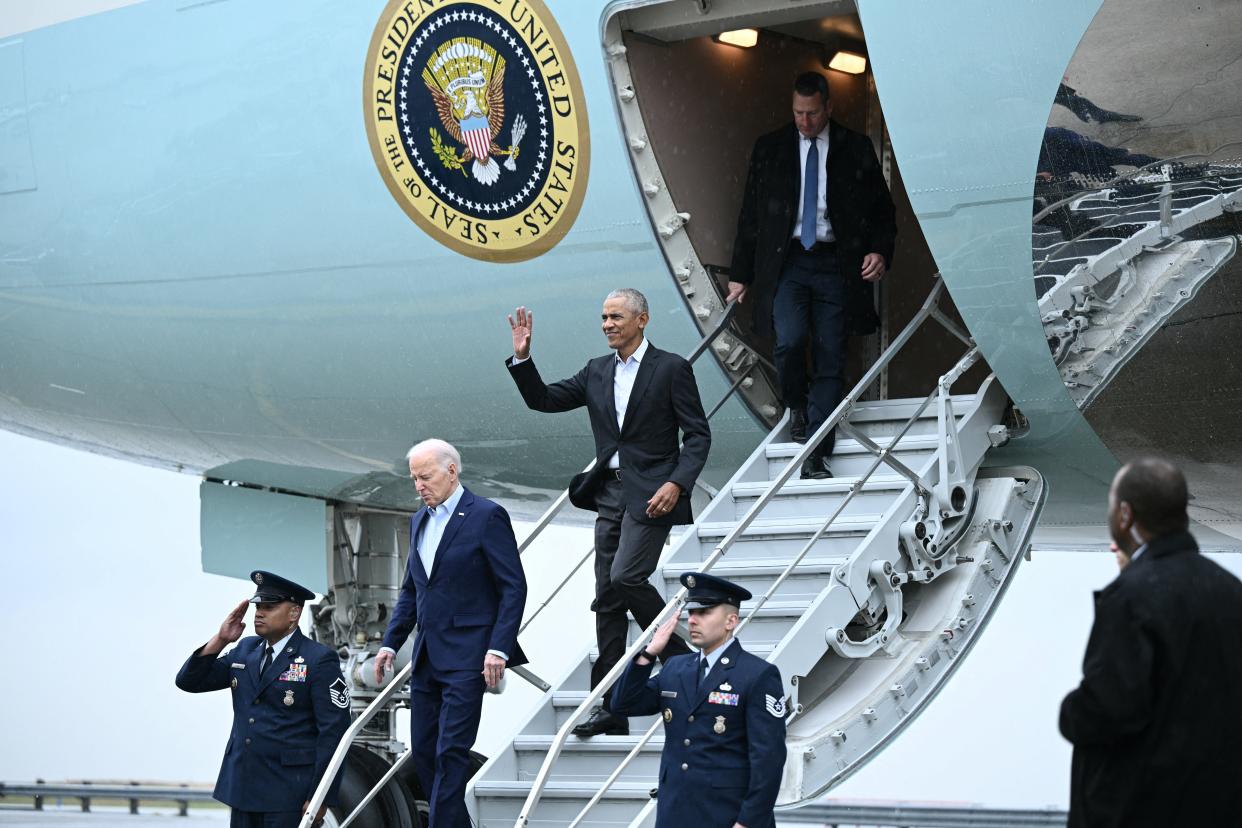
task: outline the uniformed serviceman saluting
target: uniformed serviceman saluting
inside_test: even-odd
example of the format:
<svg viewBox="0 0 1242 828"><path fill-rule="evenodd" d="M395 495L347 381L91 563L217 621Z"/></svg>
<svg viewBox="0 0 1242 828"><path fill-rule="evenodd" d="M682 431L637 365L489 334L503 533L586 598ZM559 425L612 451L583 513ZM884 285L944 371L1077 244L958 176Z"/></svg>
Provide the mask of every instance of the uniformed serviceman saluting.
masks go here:
<svg viewBox="0 0 1242 828"><path fill-rule="evenodd" d="M255 596L233 608L211 640L194 652L182 667L175 682L180 689L195 693L231 688L234 721L214 793L216 799L230 806L232 828L296 828L350 720L349 695L335 651L304 636L297 627L305 601L316 597L304 587L269 572L255 571L250 574L257 587ZM255 604L255 635L241 640L247 604ZM340 780L338 775L318 818L335 802ZM226 646L241 639L235 648L219 657Z"/></svg>
<svg viewBox="0 0 1242 828"><path fill-rule="evenodd" d="M774 828L773 810L786 757L784 688L777 667L746 651L732 633L739 623L739 603L752 597L749 591L726 580L703 573L683 573L680 581L688 588L687 603L691 641L701 652L670 658L658 675L650 676L653 664L674 631L676 615L657 629L650 643L624 670L613 693L614 712L628 716L662 714L666 737L659 774L657 828L697 825L706 828Z"/></svg>

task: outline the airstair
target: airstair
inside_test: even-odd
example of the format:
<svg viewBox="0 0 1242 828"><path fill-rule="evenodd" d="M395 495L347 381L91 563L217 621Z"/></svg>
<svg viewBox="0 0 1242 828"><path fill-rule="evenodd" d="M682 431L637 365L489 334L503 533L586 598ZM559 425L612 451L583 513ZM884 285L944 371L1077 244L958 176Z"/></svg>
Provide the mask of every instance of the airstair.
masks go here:
<svg viewBox="0 0 1242 828"><path fill-rule="evenodd" d="M588 684L595 648L587 649L563 675L545 678L546 691L533 715L519 725L509 746L491 758L470 783L467 799L477 826L652 826L663 732L659 716L631 718L631 736L571 736L662 620L681 610L685 594L677 579L686 570L710 571L740 583L753 593L736 634L748 650L777 664L785 681L787 710L787 762L777 807L792 807L816 797L868 761L936 695L980 632L1028 547L1044 498L1043 480L1034 469L984 467L988 451L1008 440L1007 396L991 376L973 394L951 394L952 387L979 358L972 342L937 307L944 286L939 280L924 306L805 446L791 442L783 419L688 528L669 545L653 580L670 600L655 625L644 631L631 622L631 644L625 657L593 691ZM963 340L969 350L922 399L864 400L863 396L921 324L934 318ZM829 480L798 480L801 463L834 425L839 429ZM382 693L366 713L385 703Z"/></svg>

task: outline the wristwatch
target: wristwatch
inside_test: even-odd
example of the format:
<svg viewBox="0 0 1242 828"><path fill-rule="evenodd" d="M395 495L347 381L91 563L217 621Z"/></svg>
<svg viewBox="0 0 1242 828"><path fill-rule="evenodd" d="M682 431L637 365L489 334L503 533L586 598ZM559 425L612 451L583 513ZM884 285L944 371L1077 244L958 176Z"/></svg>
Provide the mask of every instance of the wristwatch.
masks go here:
<svg viewBox="0 0 1242 828"><path fill-rule="evenodd" d="M658 660L658 656L649 652L646 648L642 649L637 655L648 659L648 661L653 663Z"/></svg>

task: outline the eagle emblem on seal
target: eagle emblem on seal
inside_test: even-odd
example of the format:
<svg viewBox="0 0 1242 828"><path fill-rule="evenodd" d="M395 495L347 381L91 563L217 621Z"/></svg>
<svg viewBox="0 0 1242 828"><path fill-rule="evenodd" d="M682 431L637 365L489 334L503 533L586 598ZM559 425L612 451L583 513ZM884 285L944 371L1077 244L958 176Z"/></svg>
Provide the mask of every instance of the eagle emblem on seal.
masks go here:
<svg viewBox="0 0 1242 828"><path fill-rule="evenodd" d="M451 146L433 126L430 130L434 153L447 169L470 175L484 185L492 185L500 178L501 172L495 158L505 156L504 168L515 172L520 143L526 128L525 119L520 115L514 120L507 149L498 143L505 122L504 84L505 60L492 46L477 38L460 37L446 41L431 54L422 73L422 78L432 97L441 123L450 138L465 149L459 157L457 147Z"/></svg>

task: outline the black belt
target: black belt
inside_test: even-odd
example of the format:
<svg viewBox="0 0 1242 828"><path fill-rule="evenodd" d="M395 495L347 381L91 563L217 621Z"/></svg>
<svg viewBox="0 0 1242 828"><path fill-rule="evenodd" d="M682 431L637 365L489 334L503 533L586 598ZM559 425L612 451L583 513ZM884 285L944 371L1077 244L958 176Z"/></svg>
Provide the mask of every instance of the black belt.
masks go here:
<svg viewBox="0 0 1242 828"><path fill-rule="evenodd" d="M803 247L800 241L794 239L791 244L791 252L798 254L821 255L819 254L835 253L836 249L836 242L830 242L818 241L809 249Z"/></svg>

